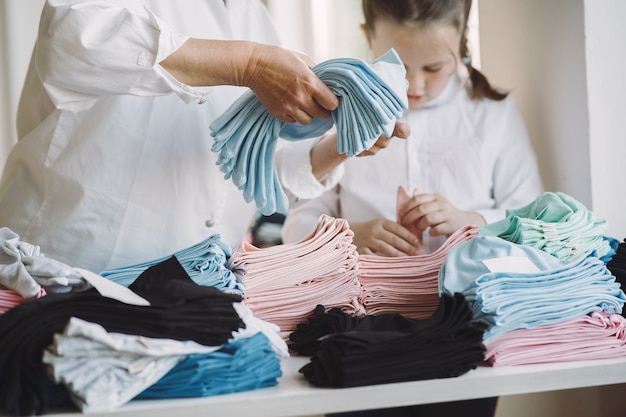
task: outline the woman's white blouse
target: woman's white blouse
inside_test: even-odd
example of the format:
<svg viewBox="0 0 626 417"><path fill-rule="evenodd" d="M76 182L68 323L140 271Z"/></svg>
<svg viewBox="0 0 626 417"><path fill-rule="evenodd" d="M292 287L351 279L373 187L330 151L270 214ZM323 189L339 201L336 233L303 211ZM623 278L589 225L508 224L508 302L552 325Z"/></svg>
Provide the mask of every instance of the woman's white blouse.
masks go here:
<svg viewBox="0 0 626 417"><path fill-rule="evenodd" d="M197 243L217 232L234 247L240 244L256 209L243 201L242 192L226 180L216 163L208 126L245 90L237 87L191 88L173 79L158 63L177 49L190 37L217 39L238 39L277 44L278 38L269 15L261 2L246 0L146 0L74 1L48 0L44 7L37 41L18 111L18 142L7 161L0 186L0 225L10 227L24 241L40 246L45 255L72 265L95 271L156 259Z"/></svg>

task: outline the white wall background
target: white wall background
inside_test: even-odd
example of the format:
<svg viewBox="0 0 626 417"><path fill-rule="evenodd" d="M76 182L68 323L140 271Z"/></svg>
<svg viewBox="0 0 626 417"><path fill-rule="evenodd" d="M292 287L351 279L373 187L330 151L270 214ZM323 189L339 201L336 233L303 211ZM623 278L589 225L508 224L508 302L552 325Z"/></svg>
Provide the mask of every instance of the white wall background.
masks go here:
<svg viewBox="0 0 626 417"><path fill-rule="evenodd" d="M44 2L43 0L0 0L0 149L0 171L3 166L9 151L16 140L16 129L15 125L17 105L19 97L37 32L40 11Z"/></svg>
<svg viewBox="0 0 626 417"><path fill-rule="evenodd" d="M626 203L626 195L621 190L620 169L626 156L626 132L623 121L626 80L622 74L626 64L626 56L622 53L626 30L621 18L626 14L626 2L622 0L504 0L480 0L480 39L483 69L495 83L511 88L518 97L538 155L543 179L549 190L566 192L582 202L598 216L609 221L610 235L621 240L626 237L626 218L623 208Z"/></svg>
<svg viewBox="0 0 626 417"><path fill-rule="evenodd" d="M626 160L626 130L624 126L626 87L626 57L624 53L626 0L480 0L472 25L480 23L480 51L474 45L473 54L482 69L494 84L513 90L518 98L539 158L541 172L547 189L569 193L609 223L611 237L626 239L626 191L621 184L622 168ZM369 59L366 44L358 26L362 20L359 0L267 0L288 46L305 52L317 61L339 56L353 56ZM15 114L20 91L36 33L42 0L0 0L0 167L2 167L9 149L15 141ZM497 417L588 417L624 417L623 400L626 396L626 384L552 393L502 397Z"/></svg>
<svg viewBox="0 0 626 417"><path fill-rule="evenodd" d="M613 235L621 239L626 238L626 194L622 179L626 159L626 128L624 115L626 114L626 78L624 74L626 67L626 49L623 43L626 38L626 27L623 19L626 14L626 0L604 0L600 2L592 0L584 0L585 11L584 22L586 36L585 43L589 124L589 152L591 164L591 205L596 213L609 221Z"/></svg>

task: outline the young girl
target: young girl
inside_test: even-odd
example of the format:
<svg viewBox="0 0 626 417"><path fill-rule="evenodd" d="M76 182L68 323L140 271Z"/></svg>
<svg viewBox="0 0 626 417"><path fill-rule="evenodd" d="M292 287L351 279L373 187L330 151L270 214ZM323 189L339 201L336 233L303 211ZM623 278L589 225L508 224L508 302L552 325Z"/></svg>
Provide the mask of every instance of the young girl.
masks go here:
<svg viewBox="0 0 626 417"><path fill-rule="evenodd" d="M339 161L333 175L342 172L337 185L320 197L302 202L290 210L282 231L284 243L299 240L311 233L321 213L347 219L355 234L354 241L360 253L396 256L417 254L423 245L427 253L436 250L451 233L468 224L481 225L503 218L507 209L518 208L530 202L543 191L535 156L515 100L511 95L492 88L486 78L472 66L467 43L467 24L471 0L363 0L364 22L363 29L375 58L394 47L405 64L407 72L409 109L402 120L410 126L410 136L405 140L391 139L383 150L371 157L345 159L326 157L326 161ZM413 195L407 203L396 208L398 186L404 186ZM330 134L314 146L309 156L314 159L316 148L333 140ZM317 178L328 181L322 172ZM292 147L284 152L298 152Z"/></svg>

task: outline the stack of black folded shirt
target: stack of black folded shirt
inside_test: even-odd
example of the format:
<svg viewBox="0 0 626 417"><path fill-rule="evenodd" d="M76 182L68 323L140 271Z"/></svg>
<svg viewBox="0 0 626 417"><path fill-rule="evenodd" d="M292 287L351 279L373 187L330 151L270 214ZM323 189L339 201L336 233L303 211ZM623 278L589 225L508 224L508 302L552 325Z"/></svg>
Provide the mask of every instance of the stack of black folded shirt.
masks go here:
<svg viewBox="0 0 626 417"><path fill-rule="evenodd" d="M390 313L375 316L351 317L337 309L325 312L323 306L317 306L315 315L299 326L290 336L291 341L290 348L299 354L312 355L310 361L299 370L312 385L327 387L349 387L459 376L476 367L484 358L484 346L482 342L484 326L472 321L472 314L469 305L462 294L443 294L437 309L430 318L417 320Z"/></svg>

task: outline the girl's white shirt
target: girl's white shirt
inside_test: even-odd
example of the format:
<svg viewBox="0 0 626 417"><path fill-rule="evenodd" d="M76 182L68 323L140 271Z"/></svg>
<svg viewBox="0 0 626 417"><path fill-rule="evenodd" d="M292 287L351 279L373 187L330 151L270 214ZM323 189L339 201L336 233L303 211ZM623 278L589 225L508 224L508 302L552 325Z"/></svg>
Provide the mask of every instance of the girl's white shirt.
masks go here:
<svg viewBox="0 0 626 417"><path fill-rule="evenodd" d="M190 37L217 39L239 39L278 44L278 37L268 12L260 1L240 0L125 0L93 1L47 0L43 10L37 44L26 80L18 112L18 141L7 161L0 186L0 224L12 228L24 241L39 245L46 256L95 272L163 257L195 244L218 232L234 249L241 243L255 210L254 205L245 203L240 190L225 179L217 164L208 127L245 89L236 87L193 88L180 83L163 70L158 63L177 49Z"/></svg>
<svg viewBox="0 0 626 417"><path fill-rule="evenodd" d="M307 236L314 228L321 213L343 218L351 222L362 222L381 217L396 221L396 200L398 186L403 185L411 192L417 188L424 192L441 194L460 210L478 211L488 223L504 218L506 209L518 208L532 201L544 191L535 155L520 112L512 93L504 101L472 100L462 82L454 75L441 94L421 110L408 110L402 119L411 127L411 136L405 140L397 139L374 156L350 158L340 167L343 172L334 188L317 198L300 201L291 208L282 231L284 243L295 242ZM301 145L280 149L280 161L303 161L307 150ZM433 252L443 243L445 237L431 238L426 231L423 238L427 252Z"/></svg>

